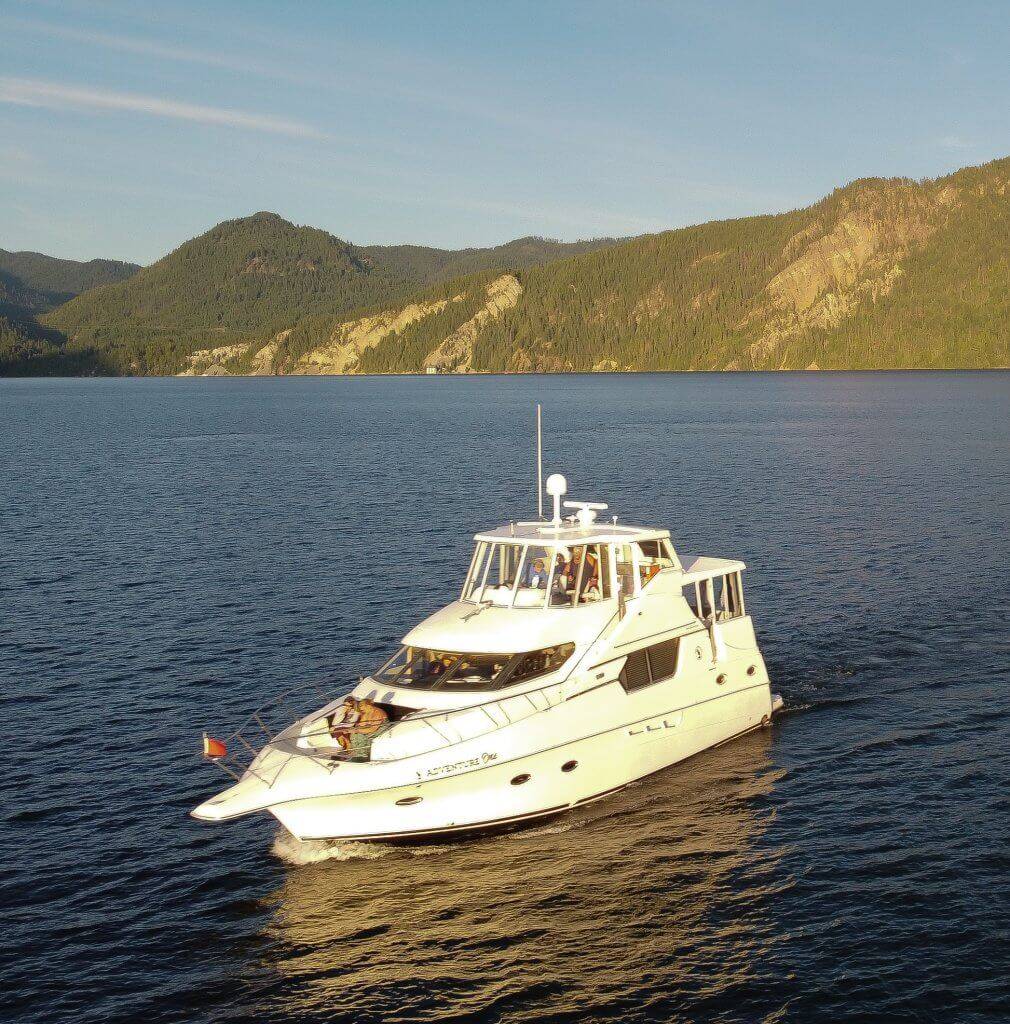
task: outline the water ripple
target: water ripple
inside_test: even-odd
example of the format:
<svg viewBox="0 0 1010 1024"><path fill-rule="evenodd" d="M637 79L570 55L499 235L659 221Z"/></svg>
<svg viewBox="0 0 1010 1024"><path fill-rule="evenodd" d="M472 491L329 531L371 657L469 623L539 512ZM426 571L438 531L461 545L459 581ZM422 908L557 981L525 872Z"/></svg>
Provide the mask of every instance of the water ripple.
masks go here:
<svg viewBox="0 0 1010 1024"><path fill-rule="evenodd" d="M0 736L5 742L0 979L8 1012L24 1022L432 1021L833 1022L1008 1020L1010 648L1005 516L1010 486L1010 376L1003 374L704 375L477 379L0 381L4 544L0 544ZM749 601L785 711L772 730L741 739L552 824L489 840L413 848L296 841L264 820L205 828L185 812L223 781L197 757L200 731L226 730L256 704L304 679L350 681L386 656L406 629L458 588L474 530L530 510L530 408L545 402L549 468L567 472L573 494L609 500L620 517L670 524L679 548L745 558Z"/></svg>

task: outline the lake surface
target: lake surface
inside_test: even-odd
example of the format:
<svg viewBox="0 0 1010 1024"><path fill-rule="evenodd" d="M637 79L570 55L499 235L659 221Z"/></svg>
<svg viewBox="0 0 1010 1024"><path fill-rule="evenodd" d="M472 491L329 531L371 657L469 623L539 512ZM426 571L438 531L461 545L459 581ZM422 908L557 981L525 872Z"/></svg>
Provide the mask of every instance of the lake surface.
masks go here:
<svg viewBox="0 0 1010 1024"><path fill-rule="evenodd" d="M0 1004L21 1021L798 1021L1000 1021L1010 1018L1010 613L1007 511L1010 504L1010 373L981 374L680 375L529 378L0 380L2 539L0 546L0 730L3 740ZM608 501L623 520L669 526L680 551L744 558L746 596L785 712L773 727L705 754L555 824L495 840L408 850L349 845L295 849L266 817L215 827L189 820L187 810L228 781L198 757L202 729L225 734L253 707L302 679L331 678L338 693L393 652L402 633L458 590L475 530L534 512L533 402L544 402L547 471L565 471L573 497Z"/></svg>

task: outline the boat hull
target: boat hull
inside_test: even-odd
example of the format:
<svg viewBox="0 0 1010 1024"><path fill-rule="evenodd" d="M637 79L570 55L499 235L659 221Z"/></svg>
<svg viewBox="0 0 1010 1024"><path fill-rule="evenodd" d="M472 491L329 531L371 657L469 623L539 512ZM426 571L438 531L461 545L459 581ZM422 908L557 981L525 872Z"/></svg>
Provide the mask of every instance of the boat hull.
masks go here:
<svg viewBox="0 0 1010 1024"><path fill-rule="evenodd" d="M759 682L682 707L661 708L675 696L671 684L660 684L641 693L626 695L616 684L545 713L545 722L560 742L533 751L520 748L521 732L513 740L502 734L486 750L470 749L457 763L441 766L445 772L433 778L405 778L403 784L370 791L319 796L275 804L267 809L299 840L342 840L388 842L430 842L511 830L538 823L617 792L632 783L770 722L774 707L766 677ZM595 721L613 721L613 700L623 700L640 713L620 725L596 732L585 731ZM577 738L563 739L574 725L583 733Z"/></svg>

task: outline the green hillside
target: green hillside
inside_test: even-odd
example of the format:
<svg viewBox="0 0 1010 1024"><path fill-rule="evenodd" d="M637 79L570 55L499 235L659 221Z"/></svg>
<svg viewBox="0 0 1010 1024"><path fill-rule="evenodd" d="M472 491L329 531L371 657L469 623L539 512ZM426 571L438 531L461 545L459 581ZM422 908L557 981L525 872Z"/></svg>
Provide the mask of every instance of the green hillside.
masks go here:
<svg viewBox="0 0 1010 1024"><path fill-rule="evenodd" d="M1010 366L1010 159L930 181L868 179L853 183L807 209L784 214L720 222L639 238L613 248L517 273L521 296L507 309L486 318L472 330L469 349L453 346L469 369L494 372L537 371L965 367ZM434 362L444 371L461 368L436 357L448 333L459 332L458 305L416 322L362 354L359 371L417 371ZM456 288L471 297L479 293L483 282Z"/></svg>
<svg viewBox="0 0 1010 1024"><path fill-rule="evenodd" d="M863 179L840 189L813 206L788 213L717 222L626 240L566 244L528 237L493 249L454 252L415 246L356 247L320 230L295 226L271 213L225 222L126 280L85 292L26 328L17 315L36 301L21 282L0 307L6 334L0 336L0 372L73 372L243 374L403 372L520 372L873 368L974 368L1010 366L1010 165L1009 158L933 180Z"/></svg>
<svg viewBox="0 0 1010 1024"><path fill-rule="evenodd" d="M570 252L580 252L608 242L566 244L530 238L493 249L456 252L418 247L357 247L316 228L298 227L271 212L222 223L119 284L82 294L45 318L45 325L68 338L67 354L93 349L125 373L176 373L190 352L202 348L226 348L265 338L321 315L332 319L404 300L413 290L457 273L459 268L497 267L511 262L525 267Z"/></svg>
<svg viewBox="0 0 1010 1024"><path fill-rule="evenodd" d="M124 280L141 269L136 264L100 259L83 262L56 258L36 252L10 252L0 248L0 280L7 278L14 279L23 287L36 293L40 298L35 312L42 312L53 308L90 289Z"/></svg>
<svg viewBox="0 0 1010 1024"><path fill-rule="evenodd" d="M70 355L64 351L65 338L59 331L39 324L37 317L67 301L83 291L125 279L140 269L136 265L107 260L77 261L58 259L35 252L10 252L0 249L0 374L24 373L28 374L112 372L114 367L99 354L88 348Z"/></svg>
<svg viewBox="0 0 1010 1024"><path fill-rule="evenodd" d="M567 243L541 237L528 236L491 248L474 248L455 251L408 245L362 247L361 251L367 258L417 289L423 289L444 281L489 271L516 271L613 246L621 240L604 238Z"/></svg>

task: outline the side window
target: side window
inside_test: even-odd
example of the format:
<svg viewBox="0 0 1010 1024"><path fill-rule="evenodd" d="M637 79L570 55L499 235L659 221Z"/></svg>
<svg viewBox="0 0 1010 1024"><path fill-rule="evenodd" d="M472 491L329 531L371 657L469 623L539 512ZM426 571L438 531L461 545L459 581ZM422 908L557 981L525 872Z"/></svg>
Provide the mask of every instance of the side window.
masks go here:
<svg viewBox="0 0 1010 1024"><path fill-rule="evenodd" d="M742 595L741 574L737 572L720 578L717 595L717 606L719 610L719 618L723 620L735 618L744 614Z"/></svg>
<svg viewBox="0 0 1010 1024"><path fill-rule="evenodd" d="M662 555L659 541L641 541L634 546L638 549L638 562L641 587L644 588L665 564L661 560Z"/></svg>
<svg viewBox="0 0 1010 1024"><path fill-rule="evenodd" d="M670 677L675 673L677 665L678 640L674 639L648 647L648 653L651 677L654 682Z"/></svg>
<svg viewBox="0 0 1010 1024"><path fill-rule="evenodd" d="M714 591L711 579L705 579L688 586L685 596L693 612L704 623L710 622L714 612Z"/></svg>
<svg viewBox="0 0 1010 1024"><path fill-rule="evenodd" d="M479 600L480 593L488 567L489 545L481 541L476 548L469 572L463 589L462 600Z"/></svg>
<svg viewBox="0 0 1010 1024"><path fill-rule="evenodd" d="M674 675L676 671L679 641L675 638L632 653L628 656L619 678L624 689L629 693Z"/></svg>
<svg viewBox="0 0 1010 1024"><path fill-rule="evenodd" d="M629 693L649 685L651 681L648 664L647 652L643 649L630 654L620 675L620 681L624 689Z"/></svg>
<svg viewBox="0 0 1010 1024"><path fill-rule="evenodd" d="M610 555L611 549L606 545L593 545L591 549L599 559L599 574L600 596L600 600L608 600L611 596L611 586Z"/></svg>
<svg viewBox="0 0 1010 1024"><path fill-rule="evenodd" d="M567 661L574 651L575 647L574 643L567 643L558 646L522 655L518 665L502 684L509 686L557 670Z"/></svg>
<svg viewBox="0 0 1010 1024"><path fill-rule="evenodd" d="M632 548L629 544L615 546L615 567L619 592L625 597L632 597L636 591L636 586Z"/></svg>

